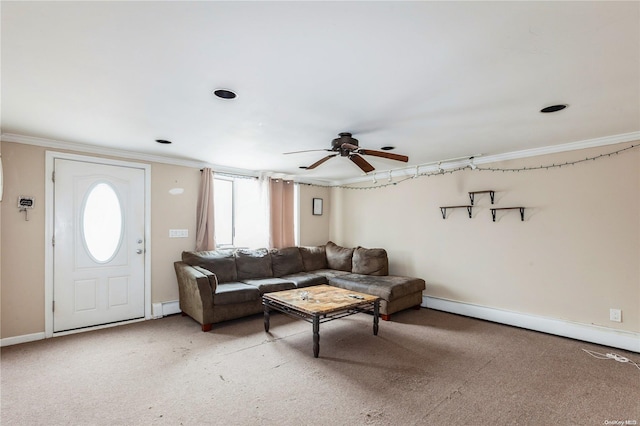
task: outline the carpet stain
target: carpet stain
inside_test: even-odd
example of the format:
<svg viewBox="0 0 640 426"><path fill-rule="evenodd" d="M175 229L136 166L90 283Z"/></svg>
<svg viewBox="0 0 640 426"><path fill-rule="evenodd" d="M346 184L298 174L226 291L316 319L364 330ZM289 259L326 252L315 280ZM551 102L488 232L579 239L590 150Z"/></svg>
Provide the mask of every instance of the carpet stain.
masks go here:
<svg viewBox="0 0 640 426"><path fill-rule="evenodd" d="M364 418L365 424L374 424L383 421L384 416L384 412L375 410L365 414Z"/></svg>
<svg viewBox="0 0 640 426"><path fill-rule="evenodd" d="M173 351L175 353L180 352L181 356L182 357L184 358L185 357L190 353L191 349L184 347L177 347L179 348L174 348Z"/></svg>

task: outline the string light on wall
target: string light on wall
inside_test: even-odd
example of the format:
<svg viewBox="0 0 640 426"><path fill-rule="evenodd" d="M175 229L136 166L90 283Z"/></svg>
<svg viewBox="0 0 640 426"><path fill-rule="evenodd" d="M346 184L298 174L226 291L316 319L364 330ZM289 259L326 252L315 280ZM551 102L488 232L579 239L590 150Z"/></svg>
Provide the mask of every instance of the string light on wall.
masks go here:
<svg viewBox="0 0 640 426"><path fill-rule="evenodd" d="M416 173L402 179L392 182L391 177L391 171L389 171L389 183L372 186L327 185L322 185L306 183L299 184L310 186L326 187L358 190L379 189L398 184L410 179L414 179L418 177L424 177L439 176L445 174L451 174L469 169L477 171L506 172L524 172L538 170L547 170L566 166L570 166L586 162L593 161L619 154L640 147L640 142L615 151L581 159L557 164L555 163L537 166L529 166L516 168L479 167L474 162L474 157L470 157L467 165L447 170L443 169L441 161L437 163L437 170L430 172L420 172L416 166ZM378 183L376 182L374 173L374 184Z"/></svg>
<svg viewBox="0 0 640 426"><path fill-rule="evenodd" d="M474 157L470 157L469 162L469 166L472 170L476 170L477 168L477 167L474 163Z"/></svg>

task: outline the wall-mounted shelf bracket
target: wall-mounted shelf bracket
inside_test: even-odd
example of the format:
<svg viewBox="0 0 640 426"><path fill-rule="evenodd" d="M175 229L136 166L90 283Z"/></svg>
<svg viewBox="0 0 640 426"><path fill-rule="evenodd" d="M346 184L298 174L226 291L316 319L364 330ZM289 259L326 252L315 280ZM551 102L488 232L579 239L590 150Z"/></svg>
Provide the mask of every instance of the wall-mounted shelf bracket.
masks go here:
<svg viewBox="0 0 640 426"><path fill-rule="evenodd" d="M446 209L466 208L468 212L469 216L469 218L472 218L472 205L461 205L457 206L448 206L440 207L443 219L446 219Z"/></svg>
<svg viewBox="0 0 640 426"><path fill-rule="evenodd" d="M519 209L521 218L521 221L524 221L524 215L525 207L505 207L501 208L493 208L489 209L491 210L493 222L495 222L496 218L496 211L499 210L510 210Z"/></svg>
<svg viewBox="0 0 640 426"><path fill-rule="evenodd" d="M474 205L474 198L475 194L488 193L490 194L491 204L494 204L495 191L493 190L484 190L480 191L473 191L468 193L470 198L471 205Z"/></svg>

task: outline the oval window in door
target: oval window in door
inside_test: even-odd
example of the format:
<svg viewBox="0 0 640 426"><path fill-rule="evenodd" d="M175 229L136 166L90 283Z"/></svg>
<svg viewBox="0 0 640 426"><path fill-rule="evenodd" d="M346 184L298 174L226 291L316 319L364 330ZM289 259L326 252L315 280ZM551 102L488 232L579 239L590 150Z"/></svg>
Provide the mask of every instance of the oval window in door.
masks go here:
<svg viewBox="0 0 640 426"><path fill-rule="evenodd" d="M107 183L98 183L89 190L84 202L82 213L82 233L85 247L92 258L99 263L106 263L114 257L120 247L122 238L123 220L121 203L113 187Z"/></svg>

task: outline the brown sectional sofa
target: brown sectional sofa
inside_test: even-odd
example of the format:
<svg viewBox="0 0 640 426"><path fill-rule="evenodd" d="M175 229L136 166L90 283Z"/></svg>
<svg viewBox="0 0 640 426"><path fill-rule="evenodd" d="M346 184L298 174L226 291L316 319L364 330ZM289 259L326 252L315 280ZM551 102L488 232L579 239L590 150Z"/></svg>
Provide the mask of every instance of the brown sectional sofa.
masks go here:
<svg viewBox="0 0 640 426"><path fill-rule="evenodd" d="M329 242L325 245L312 247L290 247L281 249L227 250L182 252L182 260L174 263L179 287L180 307L183 315L188 315L201 324L203 331L209 331L213 323L242 317L262 312L262 294L272 292L323 284L327 284L381 297L380 312L382 319L389 320L391 314L410 307L419 307L426 281L417 278L388 275L388 259L385 249L347 248Z"/></svg>

